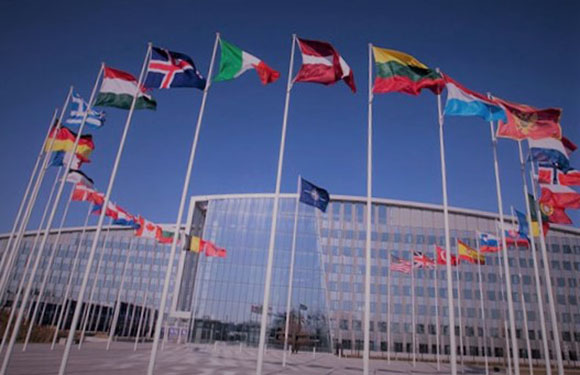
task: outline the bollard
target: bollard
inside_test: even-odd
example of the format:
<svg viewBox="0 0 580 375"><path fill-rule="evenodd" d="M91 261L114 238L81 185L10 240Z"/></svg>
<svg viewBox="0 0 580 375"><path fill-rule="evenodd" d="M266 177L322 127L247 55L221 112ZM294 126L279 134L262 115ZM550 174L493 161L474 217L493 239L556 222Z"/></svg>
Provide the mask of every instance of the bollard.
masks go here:
<svg viewBox="0 0 580 375"><path fill-rule="evenodd" d="M316 347L313 347L313 352L312 356L315 360L316 356Z"/></svg>

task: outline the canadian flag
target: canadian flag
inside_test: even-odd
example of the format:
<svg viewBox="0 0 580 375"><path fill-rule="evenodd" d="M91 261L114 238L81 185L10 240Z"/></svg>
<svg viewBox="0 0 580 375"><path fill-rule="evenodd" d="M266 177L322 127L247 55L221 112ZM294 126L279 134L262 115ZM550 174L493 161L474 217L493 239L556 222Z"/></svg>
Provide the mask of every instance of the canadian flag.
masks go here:
<svg viewBox="0 0 580 375"><path fill-rule="evenodd" d="M296 82L310 82L319 83L327 85L333 84L340 80L344 80L354 93L356 89L353 72L347 63L333 46L329 43L321 41L306 40L298 38L298 42L302 55L303 64L295 79Z"/></svg>
<svg viewBox="0 0 580 375"><path fill-rule="evenodd" d="M135 232L135 236L144 238L157 239L158 233L162 230L159 226L149 221L141 216L136 219L139 227Z"/></svg>

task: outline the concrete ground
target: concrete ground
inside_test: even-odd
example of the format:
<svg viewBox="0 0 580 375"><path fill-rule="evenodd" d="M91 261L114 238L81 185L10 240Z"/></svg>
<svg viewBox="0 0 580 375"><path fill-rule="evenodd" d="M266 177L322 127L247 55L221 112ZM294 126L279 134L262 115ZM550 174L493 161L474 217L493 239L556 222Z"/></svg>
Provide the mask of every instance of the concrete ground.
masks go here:
<svg viewBox="0 0 580 375"><path fill-rule="evenodd" d="M187 345L168 344L159 352L155 374L172 375L192 374L247 375L255 374L257 349L237 346ZM106 352L104 343L87 342L79 352L76 346L72 349L67 371L68 375L140 375L145 374L152 344L141 344L134 353L132 343L115 342L110 351ZM362 374L362 359L339 358L327 353L317 353L315 357L310 353L300 353L289 356L287 368L282 367L282 352L278 350L268 350L265 356L264 375L279 374L315 375ZM10 375L52 375L57 373L64 346L58 345L53 352L48 344L31 344L26 352L21 352L21 346L16 346L8 371ZM439 372L434 363L418 363L414 369L409 362L392 361L390 365L384 360L371 360L371 375L428 374L450 374L448 364L442 364ZM484 368L465 367L463 374L485 374Z"/></svg>

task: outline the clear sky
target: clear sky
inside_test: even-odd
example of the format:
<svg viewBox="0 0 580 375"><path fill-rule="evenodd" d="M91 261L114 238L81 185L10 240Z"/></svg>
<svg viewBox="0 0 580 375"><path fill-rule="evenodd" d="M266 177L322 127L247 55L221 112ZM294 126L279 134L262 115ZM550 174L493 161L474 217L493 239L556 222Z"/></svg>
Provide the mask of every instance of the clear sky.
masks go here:
<svg viewBox="0 0 580 375"><path fill-rule="evenodd" d="M251 70L235 81L215 83L210 90L190 190L191 194L273 192L274 186L292 32L306 38L330 41L339 51L354 71L358 91L354 96L343 82L330 87L304 83L295 85L291 96L282 192L295 192L298 173L336 194L366 195L366 141L368 62L367 43L408 52L430 67L438 67L471 89L539 107L561 107L563 132L580 144L579 124L580 62L580 3L576 1L373 1L146 1L4 1L0 3L1 83L0 167L5 173L0 189L0 232L9 231L53 109L62 105L68 86L72 84L87 100L101 62L138 75L148 42L190 55L206 76L216 31L225 39L254 54L282 73L279 82L263 87ZM152 92L158 103L158 110L135 113L112 198L130 212L160 223L175 221L188 156L202 92L191 88ZM442 203L436 97L427 90L418 97L395 93L377 96L374 105L374 196L438 204ZM497 212L489 125L478 118L445 118L449 200L451 205ZM96 149L84 171L105 191L127 112L108 108L106 127L93 132ZM498 149L505 209L524 206L516 143L501 139ZM87 206L74 203L67 225L80 225ZM296 54L294 73L301 64L300 53ZM571 163L580 168L580 156L574 155ZM53 179L54 171L48 172L46 186ZM578 213L571 214L577 226L580 221ZM39 208L30 227L37 225Z"/></svg>

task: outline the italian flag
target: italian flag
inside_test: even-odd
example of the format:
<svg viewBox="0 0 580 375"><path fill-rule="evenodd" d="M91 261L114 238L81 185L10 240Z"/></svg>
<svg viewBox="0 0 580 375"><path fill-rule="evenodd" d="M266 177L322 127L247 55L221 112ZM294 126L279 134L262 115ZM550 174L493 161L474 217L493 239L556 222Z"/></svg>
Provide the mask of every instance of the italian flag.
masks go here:
<svg viewBox="0 0 580 375"><path fill-rule="evenodd" d="M137 81L133 75L113 68L105 67L104 75L99 94L96 99L95 106L103 106L114 107L122 109L130 109L131 104L135 93L138 90L139 94L135 105L135 109L156 109L156 101L149 95L148 95L143 87L138 89Z"/></svg>
<svg viewBox="0 0 580 375"><path fill-rule="evenodd" d="M250 69L255 69L261 81L264 85L274 82L279 78L280 74L279 72L271 68L265 63L263 61L232 44L220 39L221 53L219 72L218 75L213 79L216 81L222 81L231 80L238 77L246 71Z"/></svg>

